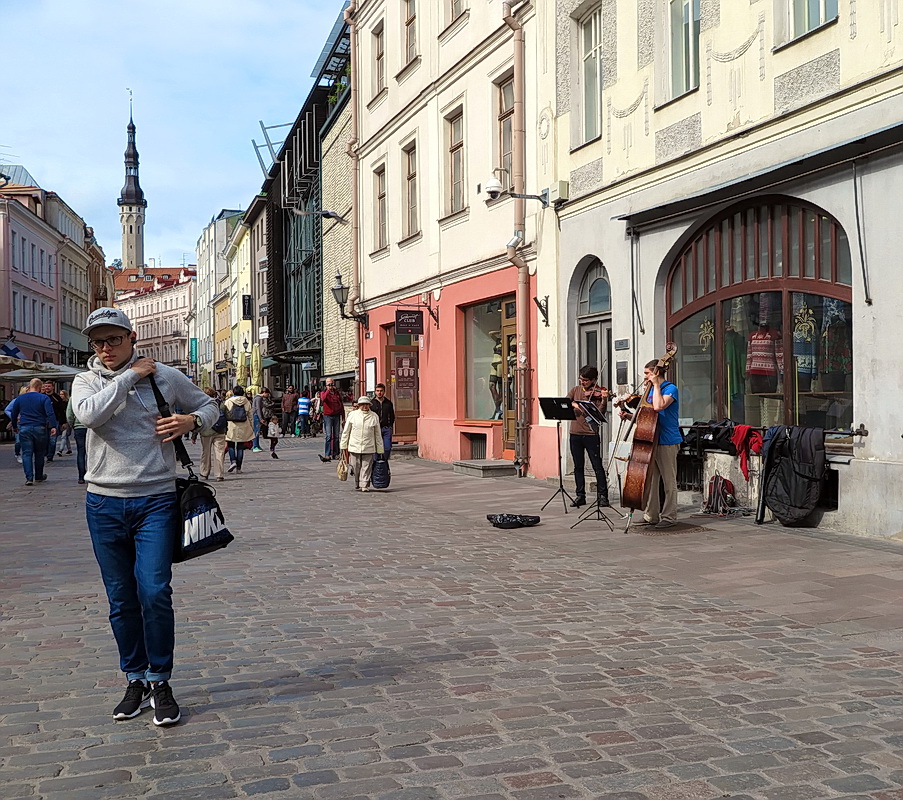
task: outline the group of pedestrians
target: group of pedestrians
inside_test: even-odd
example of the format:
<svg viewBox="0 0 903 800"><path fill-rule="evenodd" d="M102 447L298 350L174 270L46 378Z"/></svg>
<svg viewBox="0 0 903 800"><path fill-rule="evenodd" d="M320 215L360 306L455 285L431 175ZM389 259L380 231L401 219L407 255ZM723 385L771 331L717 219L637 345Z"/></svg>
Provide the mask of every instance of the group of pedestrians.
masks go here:
<svg viewBox="0 0 903 800"><path fill-rule="evenodd" d="M46 481L45 465L53 462L55 457L72 454L73 440L76 448L79 484L85 484L86 456L85 429L74 414L68 393L64 390L57 392L53 383L35 377L5 408L5 413L9 419L11 428L15 435L15 454L17 462L22 463L27 485Z"/></svg>

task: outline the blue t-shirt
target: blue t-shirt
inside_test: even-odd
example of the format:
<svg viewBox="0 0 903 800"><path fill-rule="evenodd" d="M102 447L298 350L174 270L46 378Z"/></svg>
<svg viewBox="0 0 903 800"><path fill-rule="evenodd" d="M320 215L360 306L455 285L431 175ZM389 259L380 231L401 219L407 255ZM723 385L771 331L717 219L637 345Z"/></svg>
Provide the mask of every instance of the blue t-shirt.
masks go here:
<svg viewBox="0 0 903 800"><path fill-rule="evenodd" d="M14 427L20 428L25 427L34 427L49 428L56 427L57 421L50 398L46 394L29 391L15 398L11 405L11 411L10 416Z"/></svg>
<svg viewBox="0 0 903 800"><path fill-rule="evenodd" d="M301 415L309 415L311 402L310 398L304 397L300 397L297 402L298 404L298 413Z"/></svg>
<svg viewBox="0 0 903 800"><path fill-rule="evenodd" d="M663 396L673 396L674 400L666 409L659 411L658 428L658 444L667 445L681 444L684 440L679 427L679 400L677 387L672 383L666 381L662 383L661 390ZM651 389L646 399L651 403L654 394Z"/></svg>

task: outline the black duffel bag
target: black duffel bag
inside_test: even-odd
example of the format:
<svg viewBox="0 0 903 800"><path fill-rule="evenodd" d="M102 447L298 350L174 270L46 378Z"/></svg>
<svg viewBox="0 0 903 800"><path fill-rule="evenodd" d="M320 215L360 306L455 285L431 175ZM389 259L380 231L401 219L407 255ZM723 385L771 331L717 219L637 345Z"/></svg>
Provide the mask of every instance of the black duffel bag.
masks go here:
<svg viewBox="0 0 903 800"><path fill-rule="evenodd" d="M383 454L374 454L371 475L371 484L374 489L387 489L391 481L391 472L388 461Z"/></svg>

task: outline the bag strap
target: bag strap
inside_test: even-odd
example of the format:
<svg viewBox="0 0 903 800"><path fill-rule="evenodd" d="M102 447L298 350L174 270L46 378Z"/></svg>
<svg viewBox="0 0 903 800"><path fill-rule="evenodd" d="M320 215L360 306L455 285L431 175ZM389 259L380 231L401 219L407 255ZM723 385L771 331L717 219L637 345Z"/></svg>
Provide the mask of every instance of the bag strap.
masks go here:
<svg viewBox="0 0 903 800"><path fill-rule="evenodd" d="M181 435L173 441L176 456L180 464L188 470L190 477L195 477L192 468L193 462L185 447ZM172 414L170 409L156 382L153 374L148 376L161 417L170 417Z"/></svg>

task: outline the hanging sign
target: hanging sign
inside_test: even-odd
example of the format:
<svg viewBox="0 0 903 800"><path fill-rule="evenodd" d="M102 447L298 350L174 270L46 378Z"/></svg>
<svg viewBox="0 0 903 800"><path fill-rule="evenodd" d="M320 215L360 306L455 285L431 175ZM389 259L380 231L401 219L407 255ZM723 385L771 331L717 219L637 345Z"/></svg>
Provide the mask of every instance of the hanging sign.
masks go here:
<svg viewBox="0 0 903 800"><path fill-rule="evenodd" d="M249 320L253 319L253 299L251 295L247 294L242 295L242 320Z"/></svg>
<svg viewBox="0 0 903 800"><path fill-rule="evenodd" d="M424 335L424 315L422 311L416 311L396 310L396 328L395 333L399 335Z"/></svg>

